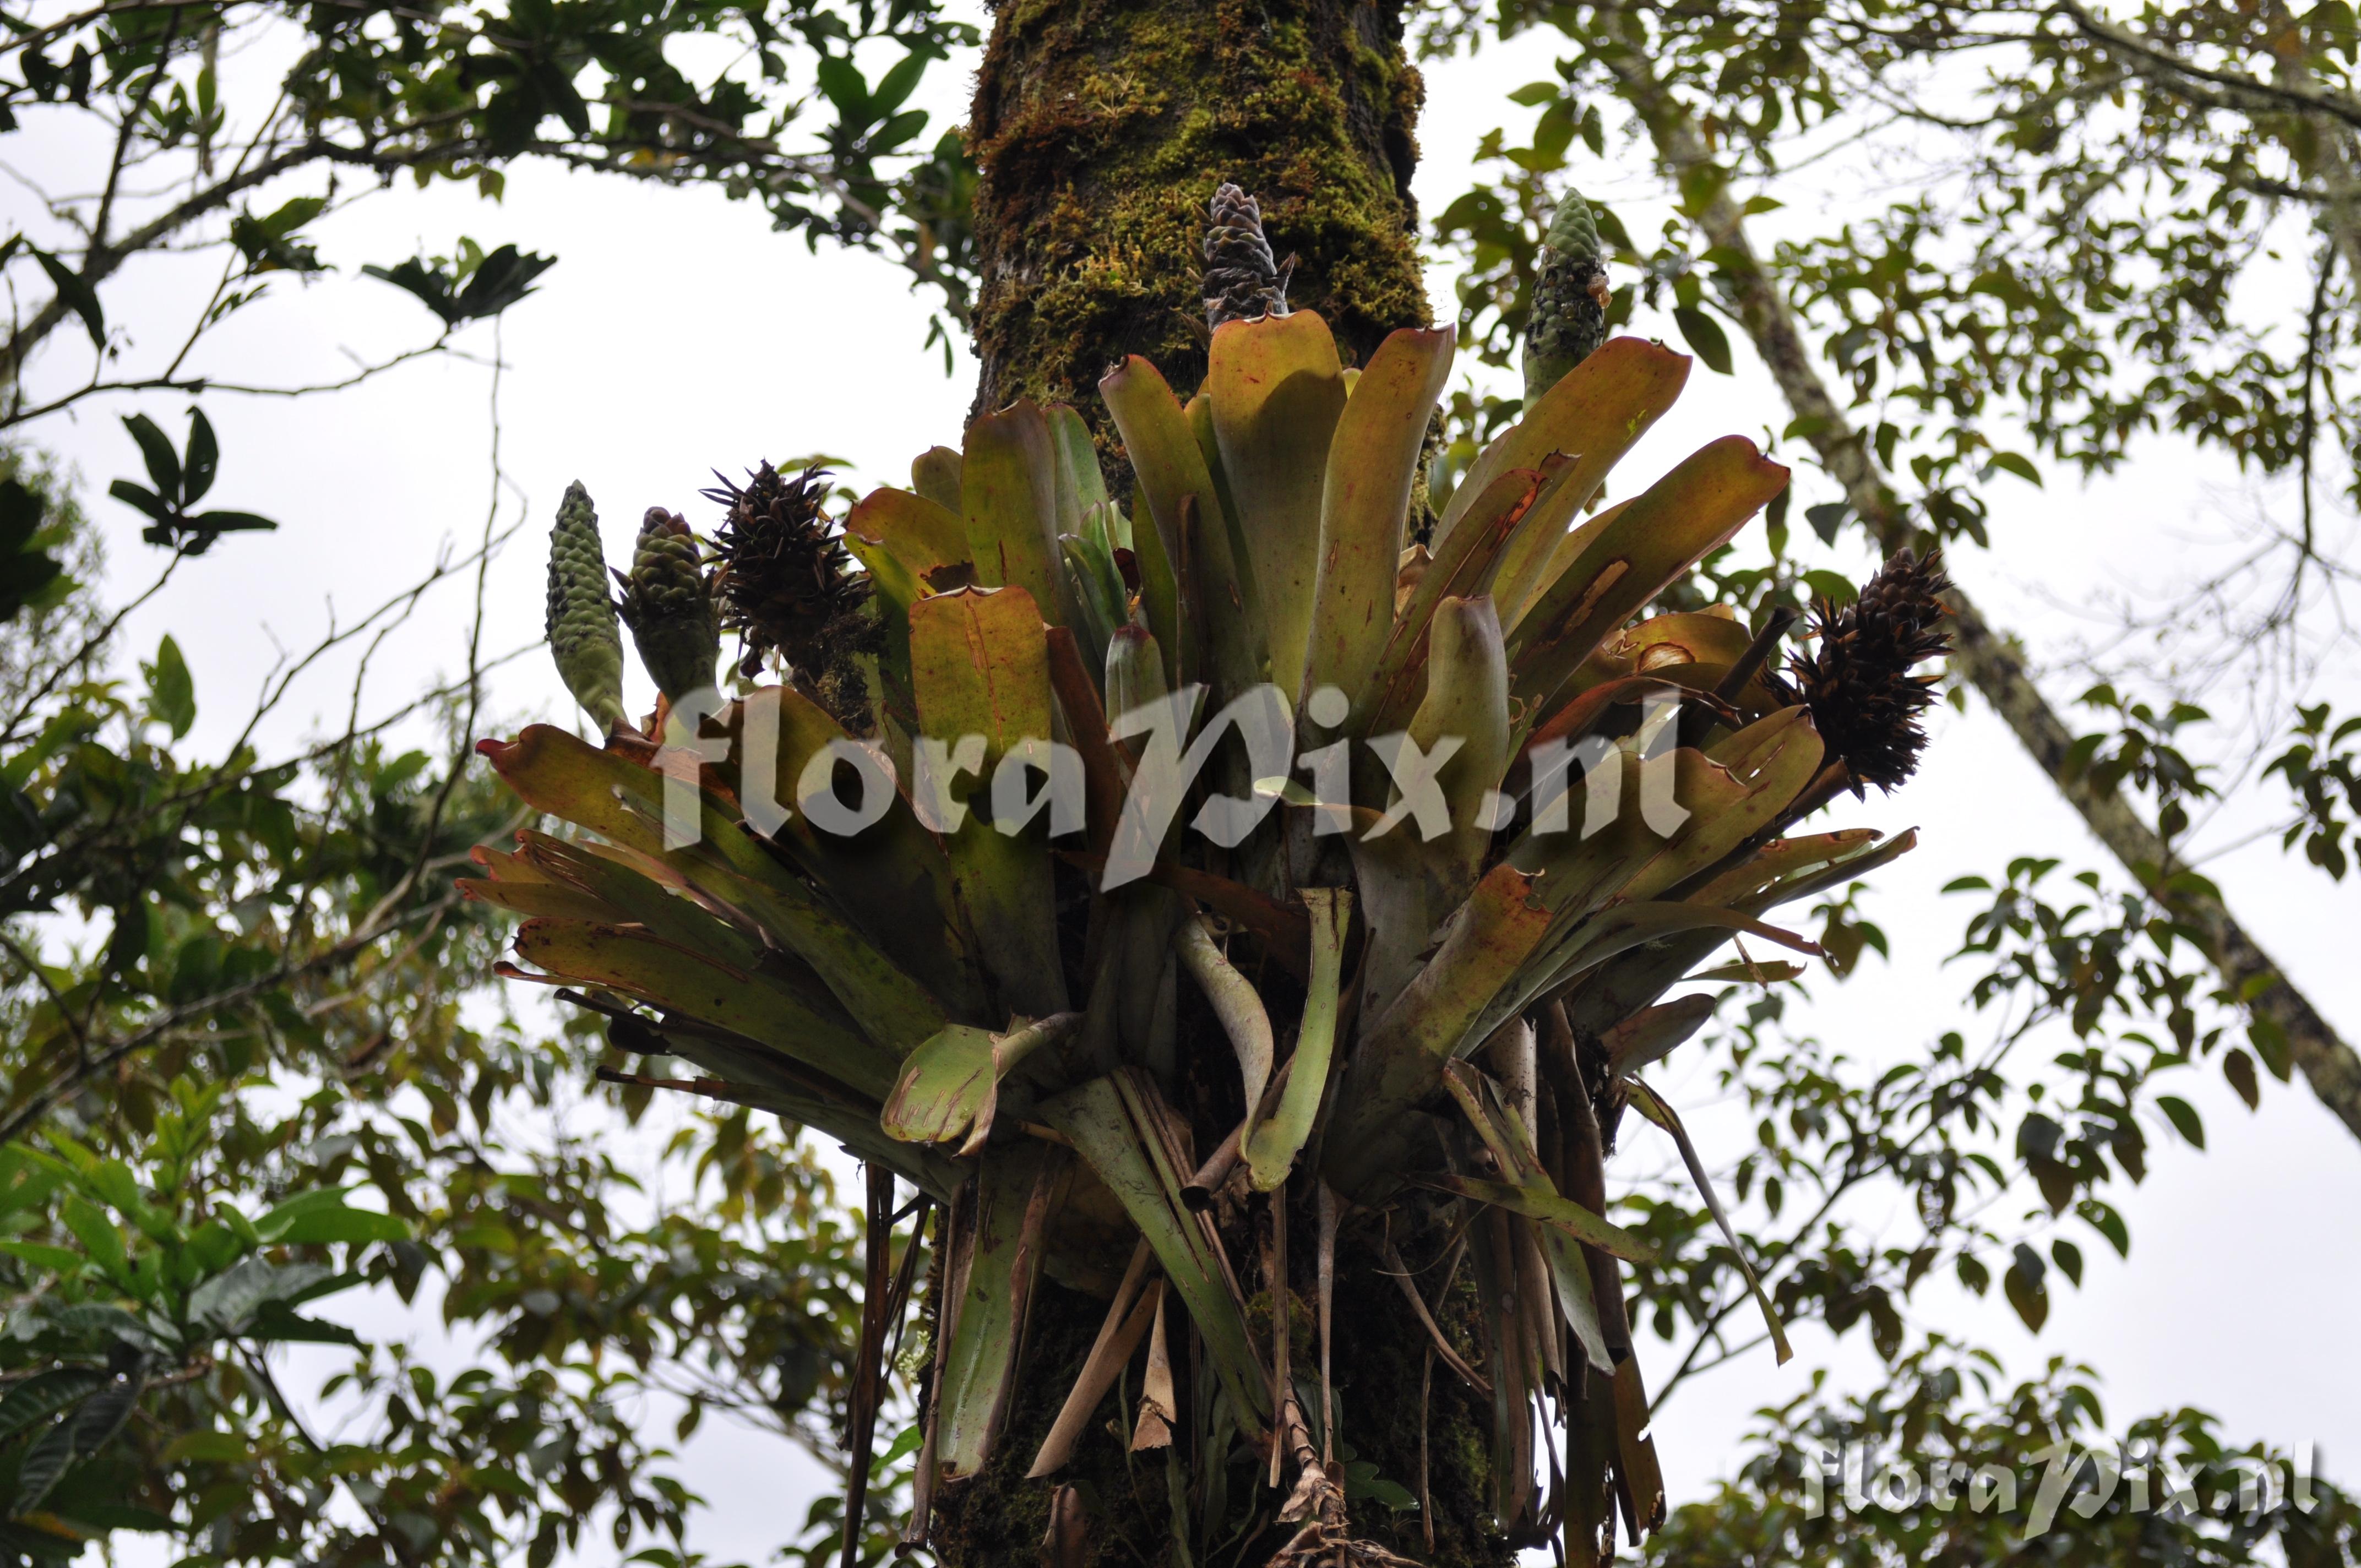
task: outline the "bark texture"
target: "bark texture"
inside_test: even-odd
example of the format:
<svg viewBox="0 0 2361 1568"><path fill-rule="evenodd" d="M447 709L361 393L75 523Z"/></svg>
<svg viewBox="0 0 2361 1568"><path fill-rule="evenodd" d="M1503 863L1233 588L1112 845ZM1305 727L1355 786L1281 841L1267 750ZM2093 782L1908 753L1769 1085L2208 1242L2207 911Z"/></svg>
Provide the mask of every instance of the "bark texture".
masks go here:
<svg viewBox="0 0 2361 1568"><path fill-rule="evenodd" d="M974 208L982 286L973 327L982 368L974 411L990 412L1024 397L1069 402L1100 429L1097 380L1126 355L1147 355L1184 396L1203 376L1206 336L1199 284L1209 199L1224 178L1258 198L1273 249L1298 257L1290 303L1320 312L1350 357L1363 361L1390 330L1429 323L1410 192L1422 82L1402 51L1400 6L1367 0L1001 0L977 84L969 139L981 173Z"/></svg>
<svg viewBox="0 0 2361 1568"><path fill-rule="evenodd" d="M2074 735L2034 684L2013 638L1989 622L1964 593L1954 591L1955 668L1986 699L2097 838L2137 880L2194 927L2228 992L2242 1000L2255 1020L2284 1041L2285 1053L2325 1106L2361 1137L2361 1059L2305 995L2293 985L2218 896L2203 892L2164 891L2164 882L2178 870L2169 845L2118 791L2097 787L2070 762ZM1886 552L1916 543L1906 508L1818 374L1788 302L1757 257L1737 202L1721 190L1696 219L1702 235L1721 252L1737 290L1742 323L1828 472L1838 479L1868 531ZM1700 130L1661 84L1644 54L1619 49L1602 56L1644 122L1666 172L1675 178L1710 166L1713 155Z"/></svg>

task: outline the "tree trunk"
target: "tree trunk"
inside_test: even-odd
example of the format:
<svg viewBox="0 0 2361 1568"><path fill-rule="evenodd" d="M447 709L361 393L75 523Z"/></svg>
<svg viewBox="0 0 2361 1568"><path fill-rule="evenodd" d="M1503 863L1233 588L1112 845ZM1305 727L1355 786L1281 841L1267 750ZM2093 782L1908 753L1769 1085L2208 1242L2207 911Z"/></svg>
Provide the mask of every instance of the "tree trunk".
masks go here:
<svg viewBox="0 0 2361 1568"><path fill-rule="evenodd" d="M1209 200L1224 179L1257 196L1274 253L1297 258L1289 302L1321 313L1349 359L1364 363L1389 332L1429 322L1410 186L1422 84L1402 49L1400 5L1367 0L999 0L972 109L969 141L982 173L974 207L982 289L974 323L981 414L1025 398L1071 404L1097 431L1111 482L1126 473L1095 389L1104 373L1130 354L1148 356L1184 397L1203 378L1208 337L1200 284ZM946 1564L1249 1564L1265 1561L1295 1530L1270 1521L1285 1494L1268 1489L1268 1465L1232 1439L1227 1453L1206 1452L1185 1332L1171 1341L1180 1418L1171 1450L1126 1451L1141 1392L1137 1367L1103 1405L1071 1463L1051 1478L1024 1479L1107 1310L1105 1301L1044 1278L1032 1303L1015 1405L984 1474L936 1497L929 1540ZM1364 1499L1352 1505L1356 1532L1421 1560L1499 1568L1512 1553L1492 1535L1486 1405L1428 1357L1428 1336L1400 1291L1357 1288L1334 1300L1339 1436L1380 1478L1431 1499L1428 1516ZM1184 980L1178 1004L1184 1105L1203 1151L1239 1114L1235 1081L1185 1064L1229 1062L1227 1039ZM1317 1387L1315 1213L1307 1190L1290 1205L1291 1363ZM1264 1337L1271 1305L1254 1223L1235 1212L1224 1230ZM1339 1241L1339 1277L1375 1279L1374 1238L1348 1224ZM1061 1487L1072 1486L1083 1527L1063 1552L1043 1544ZM1465 1273L1441 1315L1474 1356L1472 1295ZM1251 1496L1265 1523L1259 1533L1230 1541L1208 1504L1225 1497L1233 1521ZM1274 997L1274 1017L1299 1010Z"/></svg>
<svg viewBox="0 0 2361 1568"><path fill-rule="evenodd" d="M982 367L974 411L991 412L1023 398L1071 403L1100 429L1099 378L1129 354L1149 356L1177 389L1192 389L1203 375L1207 334L1198 283L1208 202L1223 179L1258 196L1275 253L1298 256L1290 303L1320 312L1347 356L1363 361L1390 330L1429 323L1410 192L1422 82L1402 50L1400 5L1378 0L999 0L972 113L969 143L982 173L973 208L982 285L973 330Z"/></svg>

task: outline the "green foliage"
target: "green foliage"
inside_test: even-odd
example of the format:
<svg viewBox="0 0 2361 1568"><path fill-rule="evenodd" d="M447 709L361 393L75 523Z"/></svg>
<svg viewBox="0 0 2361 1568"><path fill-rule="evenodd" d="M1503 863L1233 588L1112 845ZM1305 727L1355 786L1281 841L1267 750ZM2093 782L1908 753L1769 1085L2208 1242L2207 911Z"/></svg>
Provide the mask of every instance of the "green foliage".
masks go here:
<svg viewBox="0 0 2361 1568"><path fill-rule="evenodd" d="M65 529L49 521L43 496L12 475L0 481L0 624L12 620L23 609L54 605L71 590L74 584L52 552L64 542Z"/></svg>
<svg viewBox="0 0 2361 1568"><path fill-rule="evenodd" d="M835 1215L828 1174L782 1130L739 1109L644 1122L642 1160L559 1130L590 1101L617 1126L642 1125L651 1091L602 1086L578 1033L538 1034L469 992L497 951L494 933L448 880L472 848L518 825L505 799L452 773L453 736L406 747L365 726L274 761L244 738L210 760L192 743L201 695L170 637L134 680L113 675L103 616L71 646L29 661L7 649L0 983L0 1555L58 1562L121 1530L159 1533L203 1561L425 1564L553 1557L594 1542L679 1551L693 1495L638 1416L652 1392L683 1400L683 1436L710 1409L807 1438L841 1402L854 1237ZM441 1303L444 1322L483 1351L458 1369L432 1374L403 1344L368 1343L337 1320L356 1284ZM283 1387L291 1343L329 1358L320 1387ZM697 1196L690 1207L651 1207L633 1193L674 1182ZM450 693L421 705L456 726Z"/></svg>
<svg viewBox="0 0 2361 1568"><path fill-rule="evenodd" d="M269 531L279 526L269 520L245 511L214 510L192 514L190 510L210 490L219 469L220 453L212 426L201 410L190 410L190 432L184 452L177 452L165 433L143 413L126 416L124 424L140 449L153 488L118 478L110 486L109 494L150 519L141 539L187 555L203 554L224 532Z"/></svg>
<svg viewBox="0 0 2361 1568"><path fill-rule="evenodd" d="M115 353L102 294L126 256L205 236L235 257L198 323L200 332L264 296L274 274L310 278L334 268L322 255L321 223L342 204L336 171L463 181L497 199L514 161L530 158L669 186L705 185L763 203L781 229L896 253L962 322L971 291L965 197L973 179L955 133L922 148L927 114L906 104L928 67L976 35L928 0L796 0L771 9L702 0L652 6L627 0L522 0L501 11L368 5L328 12L267 0L212 0L199 6L142 1L49 17L12 8L0 76L0 137L86 121L116 144L96 242L62 254L17 233L0 247L0 265L38 275L56 304L16 323L4 361L12 382L60 319L78 319L103 356ZM422 259L363 269L416 294L449 330L512 304L545 263L504 245L444 267ZM154 203L126 223L114 196L122 168L170 170ZM222 74L220 60L258 45L290 60L275 82ZM895 62L871 76L853 61L879 43L895 48ZM263 213L246 201L264 181L279 181L278 204ZM174 363L155 384L196 390Z"/></svg>
<svg viewBox="0 0 2361 1568"><path fill-rule="evenodd" d="M2279 1563L2334 1568L2354 1562L2361 1507L2314 1475L2318 1455L2226 1443L2211 1417L2185 1408L2147 1417L2110 1433L2088 1369L2052 1360L2041 1376L2009 1385L1990 1355L1937 1338L1894 1362L1881 1387L1839 1398L1816 1378L1812 1391L1761 1413L1748 1443L1754 1455L1712 1495L1679 1508L1642 1554L1652 1568L1696 1568L1736 1563L1764 1565L2038 1560L2070 1567L2160 1560L2213 1568Z"/></svg>
<svg viewBox="0 0 2361 1568"><path fill-rule="evenodd" d="M390 268L366 266L362 271L410 292L437 315L448 330L468 321L495 317L532 291L532 281L556 263L555 258L521 253L514 245L503 245L486 255L472 240L462 239L460 255L449 263L415 257Z"/></svg>
<svg viewBox="0 0 2361 1568"><path fill-rule="evenodd" d="M2356 817L2361 817L2361 749L2353 744L2361 732L2361 716L2351 716L2333 725L2330 705L2323 703L2301 707L2288 748L2265 767L2265 775L2278 774L2298 799L2300 814L2283 833L2283 844L2290 850L2301 840L2307 860L2341 882L2350 862L2347 846L2356 840Z"/></svg>

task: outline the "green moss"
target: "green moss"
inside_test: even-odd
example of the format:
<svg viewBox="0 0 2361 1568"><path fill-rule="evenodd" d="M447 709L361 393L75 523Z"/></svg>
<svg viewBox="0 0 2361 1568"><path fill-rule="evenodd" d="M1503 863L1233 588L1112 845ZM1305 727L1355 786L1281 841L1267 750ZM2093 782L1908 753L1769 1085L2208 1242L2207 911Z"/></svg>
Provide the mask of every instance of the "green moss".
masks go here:
<svg viewBox="0 0 2361 1568"><path fill-rule="evenodd" d="M981 411L1023 397L1070 401L1097 423L1096 380L1126 354L1147 354L1184 393L1202 376L1205 340L1199 284L1206 201L1219 180L1233 179L1259 197L1274 249L1299 257L1291 302L1322 313L1348 355L1364 360L1389 331L1430 321L1407 186L1416 150L1411 130L1421 88L1400 49L1399 18L1383 8L1323 0L1257 4L1238 0L1025 0L1002 13L980 77L971 139L983 173L976 208L984 283L976 318Z"/></svg>

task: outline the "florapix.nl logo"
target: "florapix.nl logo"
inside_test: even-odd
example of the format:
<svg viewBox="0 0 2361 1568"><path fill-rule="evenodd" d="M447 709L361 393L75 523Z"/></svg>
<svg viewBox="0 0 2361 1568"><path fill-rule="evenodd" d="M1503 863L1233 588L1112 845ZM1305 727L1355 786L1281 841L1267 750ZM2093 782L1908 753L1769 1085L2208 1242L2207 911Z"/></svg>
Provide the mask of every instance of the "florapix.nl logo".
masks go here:
<svg viewBox="0 0 2361 1568"><path fill-rule="evenodd" d="M1351 834L1370 841L1404 829L1429 842L1464 826L1493 832L1521 820L1537 837L1577 833L1587 839L1629 816L1660 839L1675 835L1691 815L1675 796L1678 687L1645 704L1638 728L1627 736L1536 737L1525 749L1518 790L1488 789L1455 822L1444 776L1467 740L1450 733L1420 740L1405 730L1299 750L1297 718L1278 685L1250 687L1200 723L1207 687L1191 685L1113 717L1106 737L1125 749L1128 775L1100 883L1112 889L1148 875L1191 795L1201 795L1186 827L1224 850L1241 844L1283 802L1309 808L1314 837ZM781 688L759 687L734 705L708 687L672 709L655 766L664 773L665 848L693 845L703 834L700 769L735 762L740 809L754 830L769 837L798 816L816 831L851 838L877 824L903 795L920 824L939 834L961 831L981 800L994 831L1016 837L1044 817L1051 839L1085 831L1088 791L1083 758L1074 746L1050 736L1025 735L999 745L983 734L912 737L906 776L879 742L839 736L812 750L792 783L792 805L781 791ZM1378 761L1387 782L1388 804L1356 812L1351 789L1355 746ZM1348 720L1350 701L1340 688L1321 686L1302 705L1308 726L1333 732ZM1234 742L1253 784L1243 794L1202 787L1218 752ZM715 724L735 713L735 734Z"/></svg>
<svg viewBox="0 0 2361 1568"><path fill-rule="evenodd" d="M2175 1454L2151 1440L2133 1437L2121 1443L2085 1446L2062 1439L2016 1462L1971 1464L1959 1456L1918 1456L1891 1451L1873 1442L1825 1443L1807 1451L1802 1479L1804 1513L1814 1519L1838 1513L1905 1515L1927 1509L2023 1519L2022 1539L2027 1541L2108 1511L2254 1520L2287 1507L2309 1514L2316 1505L2314 1482L2321 1469L2318 1449L2300 1450L2293 1460L2232 1453L2203 1462Z"/></svg>

